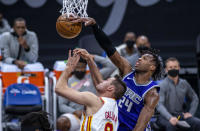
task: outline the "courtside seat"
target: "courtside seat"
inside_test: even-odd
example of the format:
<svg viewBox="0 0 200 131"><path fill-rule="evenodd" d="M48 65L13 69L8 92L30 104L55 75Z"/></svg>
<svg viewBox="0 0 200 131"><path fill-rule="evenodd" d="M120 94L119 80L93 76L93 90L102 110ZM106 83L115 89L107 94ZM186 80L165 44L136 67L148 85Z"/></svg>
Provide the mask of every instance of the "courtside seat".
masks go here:
<svg viewBox="0 0 200 131"><path fill-rule="evenodd" d="M21 69L20 69L15 65L3 63L1 65L1 70L0 89L0 96L2 97L4 93L6 97L7 95L5 93L8 87L9 87L13 84L17 84L21 85L23 83L31 84L37 88L40 93L40 94L42 97L42 104L36 105L38 104L36 104L27 106L26 104L30 103L34 100L36 99L32 98L32 101L26 101L26 99L21 99L21 97L18 98L22 100L20 101L28 102L18 106L17 104L14 109L13 106L9 105L8 106L5 102L4 104L6 108L5 107L5 112L8 113L12 113L21 114L26 113L31 111L35 111L43 109L44 110L48 113L50 108L49 103L50 103L49 98L49 84L48 77L45 76L45 71L43 66L41 63L37 62L38 63L31 64L27 64L22 71ZM2 123L4 123L4 112L0 111L0 130L5 127ZM0 101L0 110L3 105L2 101ZM38 92L36 91L35 91L31 93ZM30 93L32 92L27 92ZM41 106L41 105L42 105L42 109Z"/></svg>
<svg viewBox="0 0 200 131"><path fill-rule="evenodd" d="M34 112L42 110L42 101L41 94L38 88L35 86L31 84L27 84L23 83L24 84L13 84L9 86L6 90L5 94L4 95L4 106L5 112L6 114L19 115L24 115L31 112Z"/></svg>

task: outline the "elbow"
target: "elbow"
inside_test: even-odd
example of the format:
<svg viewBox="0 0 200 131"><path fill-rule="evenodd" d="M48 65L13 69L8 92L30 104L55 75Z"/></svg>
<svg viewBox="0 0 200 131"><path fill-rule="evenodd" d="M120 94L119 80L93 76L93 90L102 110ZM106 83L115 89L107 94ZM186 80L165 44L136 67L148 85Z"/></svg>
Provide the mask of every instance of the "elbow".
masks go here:
<svg viewBox="0 0 200 131"><path fill-rule="evenodd" d="M55 93L59 95L61 91L60 90L59 86L57 84L55 88Z"/></svg>

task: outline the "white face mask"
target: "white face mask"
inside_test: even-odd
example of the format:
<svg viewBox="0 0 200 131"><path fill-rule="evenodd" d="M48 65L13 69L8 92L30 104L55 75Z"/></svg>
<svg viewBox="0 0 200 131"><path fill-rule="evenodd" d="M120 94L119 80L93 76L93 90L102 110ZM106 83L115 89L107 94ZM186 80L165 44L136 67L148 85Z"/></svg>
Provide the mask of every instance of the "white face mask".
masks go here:
<svg viewBox="0 0 200 131"><path fill-rule="evenodd" d="M64 116L68 118L70 120L71 126L69 131L79 131L80 129L80 121L75 115L68 113L66 114L61 115Z"/></svg>

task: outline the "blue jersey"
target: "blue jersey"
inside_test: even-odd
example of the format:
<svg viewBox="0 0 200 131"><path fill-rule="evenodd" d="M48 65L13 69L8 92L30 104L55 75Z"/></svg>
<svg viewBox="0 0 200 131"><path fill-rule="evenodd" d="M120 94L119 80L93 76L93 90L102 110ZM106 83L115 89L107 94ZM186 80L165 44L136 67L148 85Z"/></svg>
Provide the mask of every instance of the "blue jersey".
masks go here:
<svg viewBox="0 0 200 131"><path fill-rule="evenodd" d="M118 131L132 131L132 128L133 130L135 126L139 117L139 115L141 111L144 106L144 97L147 92L153 88L157 88L159 92L159 87L155 81L150 81L148 84L144 85L139 85L135 82L135 78L134 77L135 71L134 71L124 77L123 80L126 83L127 89L124 95L121 99L117 101L118 105L119 113L118 119L119 117L119 124ZM150 127L149 123L145 131L151 130Z"/></svg>

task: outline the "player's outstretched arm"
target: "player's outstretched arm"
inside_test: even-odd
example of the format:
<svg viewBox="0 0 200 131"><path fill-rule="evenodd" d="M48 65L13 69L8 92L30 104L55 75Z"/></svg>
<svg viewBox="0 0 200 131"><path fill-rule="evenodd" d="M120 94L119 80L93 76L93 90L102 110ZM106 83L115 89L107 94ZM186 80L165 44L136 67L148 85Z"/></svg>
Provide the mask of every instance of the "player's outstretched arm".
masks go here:
<svg viewBox="0 0 200 131"><path fill-rule="evenodd" d="M74 71L75 67L77 64L80 58L80 56L78 55L71 56L71 51L69 51L69 56L66 68L65 69L61 75L56 85L55 92L59 95L64 97L76 103L91 107L92 107L96 106L98 98L96 95L90 92L80 92L71 88L69 88L67 84L68 82L68 80L71 75L72 71Z"/></svg>
<svg viewBox="0 0 200 131"><path fill-rule="evenodd" d="M151 118L154 113L155 108L159 100L159 93L158 95L157 90L158 89L154 88L147 92L146 96L145 94L144 102L145 100L145 104L140 114L136 125L134 129L132 130L135 131L144 131L147 126L147 125Z"/></svg>
<svg viewBox="0 0 200 131"><path fill-rule="evenodd" d="M74 50L74 53L77 54L81 55L81 57L85 59L87 62L89 67L93 82L95 86L95 87L102 82L103 82L103 78L99 71L99 70L96 66L92 56L84 49L82 49L78 48Z"/></svg>
<svg viewBox="0 0 200 131"><path fill-rule="evenodd" d="M96 23L96 22L93 18L89 18L90 17L86 18L69 18L73 21L71 22L84 22L85 24L85 26L92 26L93 31L96 39L100 45L106 52L108 56L111 60L119 69L123 76L124 76L132 71L132 67L131 66L127 60L121 56L120 55L116 50L112 43L108 37Z"/></svg>

